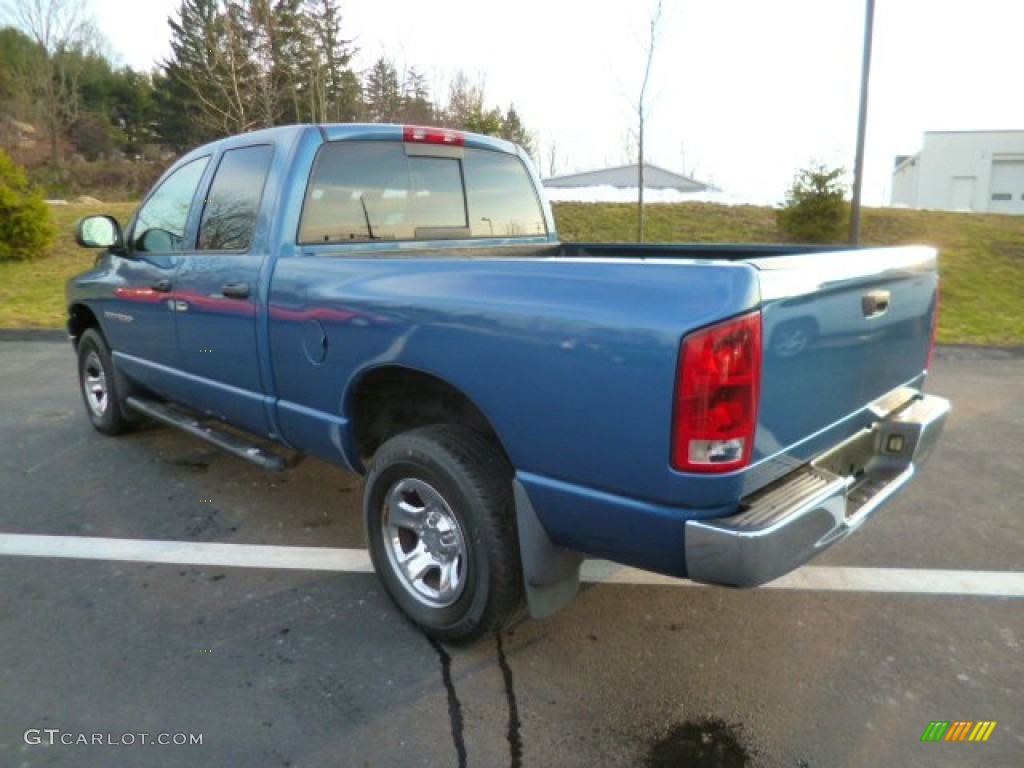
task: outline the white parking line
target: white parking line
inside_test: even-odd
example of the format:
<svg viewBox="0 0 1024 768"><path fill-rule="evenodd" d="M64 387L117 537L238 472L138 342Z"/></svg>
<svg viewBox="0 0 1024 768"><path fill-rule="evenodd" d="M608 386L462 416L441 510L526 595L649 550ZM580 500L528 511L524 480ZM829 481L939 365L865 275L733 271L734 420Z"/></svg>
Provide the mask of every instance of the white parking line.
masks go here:
<svg viewBox="0 0 1024 768"><path fill-rule="evenodd" d="M804 566L759 588L768 589L924 594L1009 597L1024 598L1024 572L848 567ZM695 583L625 567L603 561L586 561L583 567L582 577L584 581L606 583L684 586L703 586Z"/></svg>
<svg viewBox="0 0 1024 768"><path fill-rule="evenodd" d="M331 548L252 545L85 537L12 534L0 534L0 555L12 555L192 565L350 572L373 572L367 552L362 549L337 549Z"/></svg>
<svg viewBox="0 0 1024 768"><path fill-rule="evenodd" d="M187 565L368 573L373 569L365 549L349 549L144 540L88 537L11 534L0 534L0 555L121 561ZM1024 598L1024 572L805 566L760 588L771 589L983 596ZM587 560L580 575L583 581L593 583L701 587L693 582L655 574L600 560Z"/></svg>

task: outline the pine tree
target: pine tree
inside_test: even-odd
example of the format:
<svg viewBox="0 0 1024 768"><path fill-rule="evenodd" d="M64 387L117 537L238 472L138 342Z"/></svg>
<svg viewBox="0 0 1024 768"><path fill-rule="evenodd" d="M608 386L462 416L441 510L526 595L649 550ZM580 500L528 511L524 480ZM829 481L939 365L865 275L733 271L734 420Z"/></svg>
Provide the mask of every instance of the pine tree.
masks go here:
<svg viewBox="0 0 1024 768"><path fill-rule="evenodd" d="M500 137L517 144L525 150L529 155L533 155L535 150L533 138L525 128L518 113L515 109L514 105L510 105L502 120L500 133Z"/></svg>
<svg viewBox="0 0 1024 768"><path fill-rule="evenodd" d="M268 112L268 125L299 122L309 119L302 107L301 92L306 76L302 68L303 52L311 47L312 41L303 17L303 0L275 0L272 5L269 0L252 0L257 44L253 50L261 50L264 62L260 73L265 79L263 88L272 107Z"/></svg>
<svg viewBox="0 0 1024 768"><path fill-rule="evenodd" d="M403 95L396 68L390 60L380 57L365 75L363 86L363 100L366 119L370 122L381 123L391 123L401 119L403 108Z"/></svg>
<svg viewBox="0 0 1024 768"><path fill-rule="evenodd" d="M172 56L162 64L165 74L183 87L198 133L226 135L284 123L345 121L355 118L359 92L357 79L350 70L351 42L341 37L341 19L337 0L182 0L177 17L170 19Z"/></svg>
<svg viewBox="0 0 1024 768"><path fill-rule="evenodd" d="M425 77L413 66L406 72L402 87L402 122L410 124L429 124L435 121L436 110L431 100L430 93Z"/></svg>
<svg viewBox="0 0 1024 768"><path fill-rule="evenodd" d="M251 0L241 11L246 14L244 21L248 39L247 49L252 60L251 79L246 85L246 90L251 91L254 126L259 127L269 127L278 123L283 115L281 100L283 89L281 78L282 72L278 70L279 51L283 44L276 4L272 4L271 0Z"/></svg>
<svg viewBox="0 0 1024 768"><path fill-rule="evenodd" d="M849 210L846 197L845 170L841 168L830 168L820 162L816 162L798 171L786 196L785 204L775 211L777 226L790 241L814 243L841 243L848 224Z"/></svg>
<svg viewBox="0 0 1024 768"><path fill-rule="evenodd" d="M188 106L192 108L191 118L195 121L201 134L225 135L245 131L253 127L251 84L255 76L255 66L249 55L245 8L239 2L227 2L222 9L220 0L183 0L176 18L167 19L172 32L170 58L162 64L166 74L182 85L189 96Z"/></svg>
<svg viewBox="0 0 1024 768"><path fill-rule="evenodd" d="M305 31L300 51L304 84L299 89L304 103L303 118L315 122L343 122L355 119L361 108L360 82L350 68L353 51L351 42L342 36L340 7L337 0L304 0L302 6Z"/></svg>

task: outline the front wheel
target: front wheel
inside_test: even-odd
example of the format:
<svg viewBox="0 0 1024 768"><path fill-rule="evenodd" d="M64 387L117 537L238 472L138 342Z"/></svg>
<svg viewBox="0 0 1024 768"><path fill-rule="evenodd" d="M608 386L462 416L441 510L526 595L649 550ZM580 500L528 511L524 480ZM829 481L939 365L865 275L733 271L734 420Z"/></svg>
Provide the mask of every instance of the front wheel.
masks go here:
<svg viewBox="0 0 1024 768"><path fill-rule="evenodd" d="M511 467L496 446L471 430L455 425L434 425L399 434L383 444L375 455L364 492L364 516L371 560L387 592L400 609L429 636L442 641L471 642L486 633L499 630L515 617L523 604L522 572L514 516Z"/></svg>
<svg viewBox="0 0 1024 768"><path fill-rule="evenodd" d="M100 432L111 436L131 432L137 425L137 420L127 419L122 412L121 394L118 389L110 350L102 334L96 328L89 328L82 335L78 343L78 370L80 389L87 413L94 427Z"/></svg>

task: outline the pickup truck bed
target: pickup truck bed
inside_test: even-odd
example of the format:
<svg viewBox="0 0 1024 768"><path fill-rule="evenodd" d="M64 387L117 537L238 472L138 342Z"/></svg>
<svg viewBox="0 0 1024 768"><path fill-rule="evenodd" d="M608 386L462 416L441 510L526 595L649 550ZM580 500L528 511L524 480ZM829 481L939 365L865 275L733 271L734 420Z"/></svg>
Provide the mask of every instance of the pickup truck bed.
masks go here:
<svg viewBox="0 0 1024 768"><path fill-rule="evenodd" d="M196 149L171 168L125 231L107 218L80 224L79 242L110 247L93 268L68 283L69 330L78 348L83 395L94 426L111 433L128 429L139 412L159 416L167 402L187 410L197 435L196 419L221 421L290 450L308 453L367 475L365 514L371 554L391 597L425 630L442 639L470 639L513 618L524 593L533 616L548 615L574 594L581 556L599 556L664 573L732 585L755 585L787 572L856 528L911 478L941 432L949 404L922 393L934 332L937 298L936 253L930 248L859 249L792 246L561 244L534 170L518 148L486 137L397 126L306 126L248 134ZM171 235L164 234L167 190L191 174L188 213ZM242 190L229 207L222 199L233 189L258 189L243 248L237 224ZM263 163L259 184L250 169L230 178L237 151Z"/></svg>

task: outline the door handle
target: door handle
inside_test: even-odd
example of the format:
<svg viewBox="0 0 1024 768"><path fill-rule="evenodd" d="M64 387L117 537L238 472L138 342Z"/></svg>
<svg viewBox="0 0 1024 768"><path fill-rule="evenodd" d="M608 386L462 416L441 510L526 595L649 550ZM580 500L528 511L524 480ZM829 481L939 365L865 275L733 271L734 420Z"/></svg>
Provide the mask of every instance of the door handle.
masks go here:
<svg viewBox="0 0 1024 768"><path fill-rule="evenodd" d="M242 282L230 282L223 285L221 289L222 295L229 298L245 299L249 297L250 293L250 288L248 283Z"/></svg>
<svg viewBox="0 0 1024 768"><path fill-rule="evenodd" d="M862 314L867 318L880 316L884 314L889 310L891 294L889 290L878 290L862 295Z"/></svg>
<svg viewBox="0 0 1024 768"><path fill-rule="evenodd" d="M171 279L162 278L154 281L150 284L150 288L155 291L166 293L171 291L172 287Z"/></svg>

